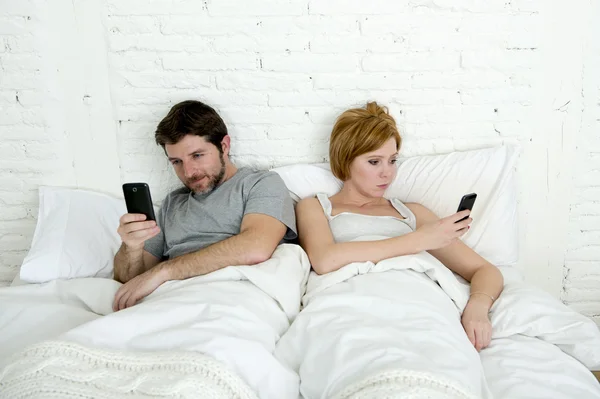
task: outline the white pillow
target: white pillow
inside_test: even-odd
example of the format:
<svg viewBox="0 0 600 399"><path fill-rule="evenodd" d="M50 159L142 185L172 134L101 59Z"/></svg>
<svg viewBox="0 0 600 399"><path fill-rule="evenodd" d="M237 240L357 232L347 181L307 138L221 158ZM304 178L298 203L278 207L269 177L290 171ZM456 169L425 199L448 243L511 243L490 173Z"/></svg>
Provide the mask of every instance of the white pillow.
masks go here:
<svg viewBox="0 0 600 399"><path fill-rule="evenodd" d="M121 243L117 230L120 218L126 211L124 200L98 193L84 190L41 186L39 190L39 214L31 248L25 259L20 271L21 280L33 283L39 283L57 279L65 279L81 277L112 277L113 258Z"/></svg>
<svg viewBox="0 0 600 399"><path fill-rule="evenodd" d="M517 146L508 145L498 147L445 154L422 156L401 159L396 178L385 193L386 198L398 198L404 202L416 202L425 206L442 218L455 213L463 195L474 192L478 195L472 214L474 221L468 233L463 237L463 241L491 263L501 266L515 265L518 260L516 193L513 167L519 152ZM296 200L313 196L317 193L325 193L331 196L340 190L341 182L333 176L327 164L299 164L272 169L281 175L289 190L292 197Z"/></svg>
<svg viewBox="0 0 600 399"><path fill-rule="evenodd" d="M386 198L396 197L405 202L417 202L430 209L440 217L448 216L456 212L462 195L474 192L478 195L471 214L473 221L470 231L461 239L483 257L492 263L500 266L515 265L518 260L517 199L514 177L514 167L519 151L517 146L508 145L499 147L438 155L415 157L407 159L400 164L397 177L385 193Z"/></svg>
<svg viewBox="0 0 600 399"><path fill-rule="evenodd" d="M285 183L293 200L296 202L304 198L313 197L318 193L324 193L331 197L342 188L342 182L332 174L329 164L294 164L271 169L281 176Z"/></svg>

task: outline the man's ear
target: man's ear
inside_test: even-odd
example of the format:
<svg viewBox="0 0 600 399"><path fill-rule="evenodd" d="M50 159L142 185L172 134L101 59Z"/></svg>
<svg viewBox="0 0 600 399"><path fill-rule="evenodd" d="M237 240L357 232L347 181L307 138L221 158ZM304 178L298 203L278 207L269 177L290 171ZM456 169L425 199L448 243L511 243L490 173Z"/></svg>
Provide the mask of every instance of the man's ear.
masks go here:
<svg viewBox="0 0 600 399"><path fill-rule="evenodd" d="M231 146L230 137L229 135L225 135L222 141L221 142L221 148L224 155L229 156Z"/></svg>

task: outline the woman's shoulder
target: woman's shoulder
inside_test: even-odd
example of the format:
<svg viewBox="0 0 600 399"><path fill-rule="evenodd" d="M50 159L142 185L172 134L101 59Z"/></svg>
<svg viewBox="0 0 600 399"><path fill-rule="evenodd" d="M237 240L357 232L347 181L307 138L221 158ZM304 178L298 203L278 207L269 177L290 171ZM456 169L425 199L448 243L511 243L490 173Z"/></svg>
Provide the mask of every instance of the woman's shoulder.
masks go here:
<svg viewBox="0 0 600 399"><path fill-rule="evenodd" d="M412 202L403 203L415 216L419 220L426 220L439 219L430 209L420 203Z"/></svg>
<svg viewBox="0 0 600 399"><path fill-rule="evenodd" d="M418 203L414 202L403 202L404 205L414 212L415 210L417 211L428 210L426 207Z"/></svg>
<svg viewBox="0 0 600 399"><path fill-rule="evenodd" d="M319 200L317 196L317 195L314 196L306 197L297 202L296 208L310 208L315 207L319 204Z"/></svg>
<svg viewBox="0 0 600 399"><path fill-rule="evenodd" d="M323 205L322 201L328 198L326 194L319 194L321 193L302 199L297 203L296 208L296 212L306 213L307 212L317 212L323 213Z"/></svg>
<svg viewBox="0 0 600 399"><path fill-rule="evenodd" d="M317 203L323 201L331 201L333 197L330 197L328 194L324 193L316 193L312 195L304 198L298 201L298 204L303 203Z"/></svg>

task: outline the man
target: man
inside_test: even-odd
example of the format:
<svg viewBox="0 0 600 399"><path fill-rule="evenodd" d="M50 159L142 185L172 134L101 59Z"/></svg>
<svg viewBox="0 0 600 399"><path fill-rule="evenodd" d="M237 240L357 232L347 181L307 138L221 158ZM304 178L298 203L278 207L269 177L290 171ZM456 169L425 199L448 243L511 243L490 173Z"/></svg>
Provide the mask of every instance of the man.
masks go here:
<svg viewBox="0 0 600 399"><path fill-rule="evenodd" d="M245 168L238 169L230 160L230 140L225 123L213 108L198 101L189 100L176 104L159 124L155 134L156 143L162 146L178 177L185 186L168 194L157 215L157 222L145 220L145 215L127 214L121 217L118 232L122 240L122 244L114 259L114 278L124 284L115 295L113 309L117 311L132 306L151 293L165 281L178 280L206 274L231 265L253 265L268 260L280 242L296 238L295 216L292 201L283 180L274 172L255 171Z"/></svg>

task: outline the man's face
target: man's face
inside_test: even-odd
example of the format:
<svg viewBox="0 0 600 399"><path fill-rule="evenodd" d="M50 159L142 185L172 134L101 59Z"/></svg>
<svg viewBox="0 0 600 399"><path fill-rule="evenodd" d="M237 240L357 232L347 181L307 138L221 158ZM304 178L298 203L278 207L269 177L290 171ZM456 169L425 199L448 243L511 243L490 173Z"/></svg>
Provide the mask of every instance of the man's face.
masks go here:
<svg viewBox="0 0 600 399"><path fill-rule="evenodd" d="M187 135L176 144L165 144L165 150L169 160L173 166L178 177L183 183L187 187L195 193L202 194L209 193L222 182L226 170L224 156L219 149L202 137L194 135Z"/></svg>

